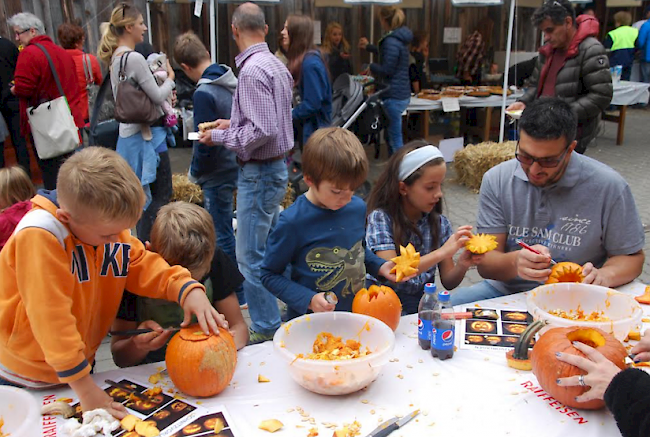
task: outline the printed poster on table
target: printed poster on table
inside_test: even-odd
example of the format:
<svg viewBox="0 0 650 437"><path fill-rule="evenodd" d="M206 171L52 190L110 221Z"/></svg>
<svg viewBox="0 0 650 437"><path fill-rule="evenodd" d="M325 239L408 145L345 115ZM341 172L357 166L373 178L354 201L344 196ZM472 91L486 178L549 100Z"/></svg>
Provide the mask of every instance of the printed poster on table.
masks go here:
<svg viewBox="0 0 650 437"><path fill-rule="evenodd" d="M459 335L460 339L460 347L464 349L487 350L501 350L513 347L521 335L533 320L532 316L525 310L509 309L471 308L466 308L466 312L472 313L472 317L461 322Z"/></svg>

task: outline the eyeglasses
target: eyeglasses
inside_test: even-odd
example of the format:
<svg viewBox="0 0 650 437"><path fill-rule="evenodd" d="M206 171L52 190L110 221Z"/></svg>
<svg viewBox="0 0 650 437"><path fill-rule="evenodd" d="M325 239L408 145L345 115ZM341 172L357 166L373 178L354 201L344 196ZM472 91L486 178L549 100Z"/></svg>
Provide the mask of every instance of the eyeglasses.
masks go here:
<svg viewBox="0 0 650 437"><path fill-rule="evenodd" d="M32 29L30 28L23 30L19 32L16 31L14 32L15 36L19 36L24 33L28 32Z"/></svg>
<svg viewBox="0 0 650 437"><path fill-rule="evenodd" d="M560 155L555 157L551 157L535 158L528 155L519 153L519 141L516 147L515 156L518 161L525 165L531 165L536 162L537 162L540 167L547 168L553 168L558 166L562 161L570 148L570 143Z"/></svg>

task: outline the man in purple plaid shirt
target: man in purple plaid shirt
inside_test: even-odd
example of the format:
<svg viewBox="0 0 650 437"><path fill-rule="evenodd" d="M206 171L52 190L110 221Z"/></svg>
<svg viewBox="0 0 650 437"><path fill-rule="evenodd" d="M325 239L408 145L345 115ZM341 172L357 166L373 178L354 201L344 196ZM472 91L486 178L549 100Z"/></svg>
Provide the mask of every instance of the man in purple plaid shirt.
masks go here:
<svg viewBox="0 0 650 437"><path fill-rule="evenodd" d="M230 120L218 120L216 128L202 133L199 142L209 145L223 146L235 152L241 167L238 180L236 254L240 270L245 277L244 290L252 322L250 329L250 344L270 340L281 323L280 315L276 298L263 287L260 278L260 270L266 247L267 238L279 215L279 205L285 194L288 178L285 155L294 145L291 106L293 80L287 68L271 53L265 40L268 29L263 12L258 6L252 3L245 3L238 7L233 15L231 28L240 53L235 60L240 72L234 98Z"/></svg>

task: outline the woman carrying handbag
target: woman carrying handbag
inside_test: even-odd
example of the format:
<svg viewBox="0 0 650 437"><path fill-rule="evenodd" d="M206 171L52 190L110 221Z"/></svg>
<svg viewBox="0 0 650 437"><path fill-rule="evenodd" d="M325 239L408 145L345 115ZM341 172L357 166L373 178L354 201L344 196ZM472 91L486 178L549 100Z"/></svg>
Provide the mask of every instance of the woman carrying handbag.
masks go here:
<svg viewBox="0 0 650 437"><path fill-rule="evenodd" d="M164 118L160 105L169 97L174 87L174 73L168 63L168 79L159 87L143 56L134 50L135 45L143 41L144 34L147 30L141 13L132 5L123 2L112 11L110 22L103 35L97 56L110 66L110 77L115 99L115 118L120 122L117 152L127 160L141 181L147 197L144 213L136 226L137 236L143 242L148 241L151 227L159 209L170 200L172 192L171 169L166 140L167 132L164 126Z"/></svg>

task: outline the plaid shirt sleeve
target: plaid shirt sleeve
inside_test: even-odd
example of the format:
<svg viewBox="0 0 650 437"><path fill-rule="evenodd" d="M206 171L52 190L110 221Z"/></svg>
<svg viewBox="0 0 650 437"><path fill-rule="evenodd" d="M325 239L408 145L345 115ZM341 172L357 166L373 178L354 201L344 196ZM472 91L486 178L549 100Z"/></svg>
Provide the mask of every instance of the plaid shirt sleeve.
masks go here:
<svg viewBox="0 0 650 437"><path fill-rule="evenodd" d="M215 144L222 145L235 152L242 160L247 161L251 158L253 151L271 139L276 137L278 133L278 124L272 90L259 78L252 75L240 75L237 88L238 106L240 113L240 125L224 130L212 130L211 139Z"/></svg>
<svg viewBox="0 0 650 437"><path fill-rule="evenodd" d="M367 221L366 238L367 247L374 252L388 250L396 250L396 245L393 239L392 230L392 221L388 215L383 210L374 210L368 217Z"/></svg>
<svg viewBox="0 0 650 437"><path fill-rule="evenodd" d="M472 75L476 74L481 65L483 58L484 43L482 36L476 32L467 39L458 55L459 69L458 68L460 74L468 72Z"/></svg>
<svg viewBox="0 0 650 437"><path fill-rule="evenodd" d="M453 234L453 229L450 222L446 216L440 214L440 226L439 243L438 247L442 247L448 240Z"/></svg>

